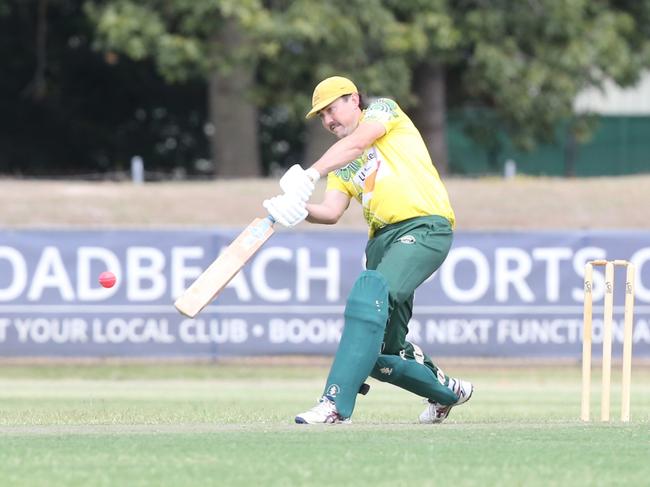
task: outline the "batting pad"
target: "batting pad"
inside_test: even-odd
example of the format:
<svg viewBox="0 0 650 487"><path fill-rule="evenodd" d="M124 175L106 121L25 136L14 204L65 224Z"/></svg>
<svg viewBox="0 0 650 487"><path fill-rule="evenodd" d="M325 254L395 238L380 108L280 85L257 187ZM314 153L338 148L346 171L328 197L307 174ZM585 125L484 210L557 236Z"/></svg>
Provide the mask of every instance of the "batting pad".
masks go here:
<svg viewBox="0 0 650 487"><path fill-rule="evenodd" d="M348 298L344 314L345 322L341 340L331 368L324 394L333 398L340 415L347 418L352 414L359 389L370 373L379 355L385 328L388 318L388 283L380 272L372 270L363 272L355 283Z"/></svg>
<svg viewBox="0 0 650 487"><path fill-rule="evenodd" d="M397 355L385 355L383 354L379 356L370 376L381 381L390 383L424 398L430 399L441 404L446 405L454 404L458 398L453 392L439 380L444 380L444 375L439 379L431 369L422 363L418 363L415 359L407 359Z"/></svg>

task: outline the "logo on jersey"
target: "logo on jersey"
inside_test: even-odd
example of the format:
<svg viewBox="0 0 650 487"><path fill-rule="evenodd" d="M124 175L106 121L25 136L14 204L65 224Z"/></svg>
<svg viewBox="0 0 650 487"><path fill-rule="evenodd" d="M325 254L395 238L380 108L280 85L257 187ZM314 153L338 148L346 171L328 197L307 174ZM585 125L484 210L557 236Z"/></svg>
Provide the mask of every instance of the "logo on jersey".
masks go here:
<svg viewBox="0 0 650 487"><path fill-rule="evenodd" d="M345 166L335 171L336 176L340 178L343 182L349 182L353 177L359 170L363 165L363 159L364 158L360 157L355 160L349 163Z"/></svg>
<svg viewBox="0 0 650 487"><path fill-rule="evenodd" d="M372 191L374 188L374 181L376 173L379 167L379 160L373 146L368 152L366 162L356 173L353 178L353 183L359 187L364 188L364 192Z"/></svg>
<svg viewBox="0 0 650 487"><path fill-rule="evenodd" d="M398 117L397 105L392 99L382 98L371 103L365 111L364 120L374 120L382 122L388 122Z"/></svg>

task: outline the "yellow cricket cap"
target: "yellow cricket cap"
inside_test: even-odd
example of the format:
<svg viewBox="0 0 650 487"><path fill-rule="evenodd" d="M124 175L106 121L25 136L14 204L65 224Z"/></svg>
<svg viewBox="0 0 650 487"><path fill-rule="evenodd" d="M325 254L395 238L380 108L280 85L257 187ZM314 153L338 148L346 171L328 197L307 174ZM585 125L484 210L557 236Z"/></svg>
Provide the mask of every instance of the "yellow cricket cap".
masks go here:
<svg viewBox="0 0 650 487"><path fill-rule="evenodd" d="M334 76L321 81L314 90L312 98L312 109L307 113L306 118L308 119L312 117L318 112L340 97L346 95L359 92L353 82L344 77L338 76Z"/></svg>

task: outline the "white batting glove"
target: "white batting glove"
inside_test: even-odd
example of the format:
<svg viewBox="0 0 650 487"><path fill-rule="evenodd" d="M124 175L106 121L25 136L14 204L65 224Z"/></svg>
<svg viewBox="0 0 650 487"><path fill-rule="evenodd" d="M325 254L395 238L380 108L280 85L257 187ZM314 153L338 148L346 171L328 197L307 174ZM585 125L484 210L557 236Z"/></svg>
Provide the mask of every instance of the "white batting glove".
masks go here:
<svg viewBox="0 0 650 487"><path fill-rule="evenodd" d="M293 194L305 202L310 198L314 190L316 182L320 179L320 175L317 170L311 168L304 170L298 163L289 168L281 178L279 182L281 189L288 194Z"/></svg>
<svg viewBox="0 0 650 487"><path fill-rule="evenodd" d="M308 213L305 201L292 194L285 193L266 200L262 203L264 207L275 221L287 227L291 227L301 222L307 217Z"/></svg>

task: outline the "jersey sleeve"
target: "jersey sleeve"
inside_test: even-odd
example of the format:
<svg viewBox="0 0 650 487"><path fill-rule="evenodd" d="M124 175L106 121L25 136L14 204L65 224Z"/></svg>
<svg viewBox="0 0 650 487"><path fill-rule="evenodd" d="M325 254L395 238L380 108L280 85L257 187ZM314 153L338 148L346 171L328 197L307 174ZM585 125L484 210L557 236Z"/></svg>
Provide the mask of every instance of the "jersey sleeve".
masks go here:
<svg viewBox="0 0 650 487"><path fill-rule="evenodd" d="M326 190L337 190L351 197L354 197L349 188L341 178L337 175L335 171L328 173Z"/></svg>
<svg viewBox="0 0 650 487"><path fill-rule="evenodd" d="M399 122L400 115L400 111L396 102L387 98L379 98L379 99L372 101L365 110L364 116L362 121L377 121L383 125L388 134L393 127Z"/></svg>

